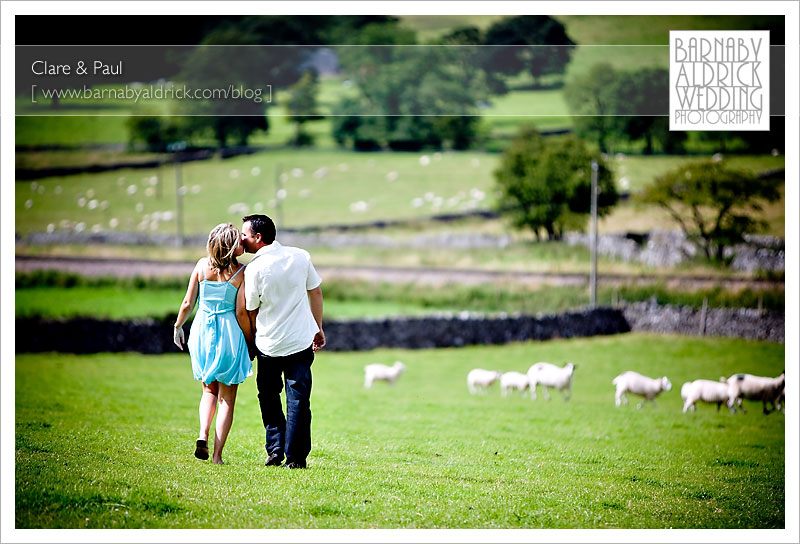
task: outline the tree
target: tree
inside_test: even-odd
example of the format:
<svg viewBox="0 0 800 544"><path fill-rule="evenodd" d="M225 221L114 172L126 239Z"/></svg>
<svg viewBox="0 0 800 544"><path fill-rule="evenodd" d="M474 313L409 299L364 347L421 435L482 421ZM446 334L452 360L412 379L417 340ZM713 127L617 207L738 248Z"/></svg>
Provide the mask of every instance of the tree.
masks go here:
<svg viewBox="0 0 800 544"><path fill-rule="evenodd" d="M446 143L457 149L467 148L476 139L478 119L475 115L477 102L486 95L484 79L475 75L470 57L474 52L458 48L424 47L405 47L416 44L414 33L393 24L369 24L352 41L361 47L345 48L340 54L340 62L344 72L357 88L358 96L344 98L335 109L341 117L334 120L334 138L342 145L352 145L356 150L388 149L414 151L427 147L440 148Z"/></svg>
<svg viewBox="0 0 800 544"><path fill-rule="evenodd" d="M260 44L260 34L256 30L247 28L245 23L222 25L208 34L199 47L189 52L183 63L183 69L176 79L195 89L224 89L228 87L258 89L264 97L267 93L265 81L293 82L297 80L286 74L290 71L285 59L276 60L262 47L243 47L239 50L232 47L217 47L222 45L231 46L251 46ZM225 147L231 139L237 144L246 146L249 136L256 130L268 130L265 100L213 98L204 100L184 100L177 104L178 114L189 114L189 125L193 133L204 133L210 130L220 146ZM296 57L297 53L294 48L288 48L287 57ZM262 21L248 21L252 25L257 25ZM300 59L293 58L295 63Z"/></svg>
<svg viewBox="0 0 800 544"><path fill-rule="evenodd" d="M680 152L687 137L685 132L669 130L669 118L664 116L669 111L668 94L669 72L663 69L647 68L636 71L623 72L615 70L610 63L600 63L593 66L586 74L576 77L566 84L564 95L574 119L575 129L578 135L595 141L601 151L608 152L614 140L625 140L632 142L645 139L644 154L653 154L656 142L663 152Z"/></svg>
<svg viewBox="0 0 800 544"><path fill-rule="evenodd" d="M502 19L490 26L486 33L483 44L493 46L522 46L527 45L536 47L487 47L488 54L485 65L488 70L514 76L524 70L530 73L534 79L535 85L540 86L540 77L550 74L563 74L570 59L571 54L576 44L569 38L563 25L551 17L543 15L524 15Z"/></svg>
<svg viewBox="0 0 800 544"><path fill-rule="evenodd" d="M289 119L296 124L296 132L292 142L293 145L298 146L309 145L313 141L310 135L306 134L303 130L303 126L306 122L320 120L325 118L318 114L316 97L318 85L316 75L313 71L308 70L294 86L287 107L290 113Z"/></svg>
<svg viewBox="0 0 800 544"><path fill-rule="evenodd" d="M569 81L565 87L564 96L572 114L576 116L574 120L575 130L578 135L597 142L600 151L608 152L608 139L614 131L614 117L616 106L614 91L619 73L608 63L601 63L593 66L588 72Z"/></svg>
<svg viewBox="0 0 800 544"><path fill-rule="evenodd" d="M147 151L159 153L167 152L169 144L188 139L190 131L187 126L187 118L151 115L144 113L139 115L129 117L126 123L129 135L129 147L133 150L139 145L143 144Z"/></svg>
<svg viewBox="0 0 800 544"><path fill-rule="evenodd" d="M683 166L656 179L639 197L644 202L658 205L667 211L690 240L694 241L708 258L724 262L725 248L745 240L743 234L758 231L766 226L766 222L756 216L761 211L763 202L774 202L780 198L779 188L783 181L774 179L759 179L752 173L728 169L721 161L704 161Z"/></svg>
<svg viewBox="0 0 800 544"><path fill-rule="evenodd" d="M669 112L669 70L658 68L647 68L636 71L619 73L611 90L613 109L615 116L612 123L617 135L629 141L645 139L644 155L652 154L654 150L654 143L658 142L664 152L674 152L680 150L687 133L680 131L669 132L669 118L663 115Z"/></svg>
<svg viewBox="0 0 800 544"><path fill-rule="evenodd" d="M583 230L591 207L591 163L594 159L598 165L598 215L605 216L617 201L618 197L612 175L605 161L599 155L590 153L582 141L572 136L545 140L534 127L526 127L521 130L503 156L500 167L494 172L501 195L498 204L500 212L507 215L516 228L531 228L538 238L540 229L545 229L550 240L558 240L567 229Z"/></svg>

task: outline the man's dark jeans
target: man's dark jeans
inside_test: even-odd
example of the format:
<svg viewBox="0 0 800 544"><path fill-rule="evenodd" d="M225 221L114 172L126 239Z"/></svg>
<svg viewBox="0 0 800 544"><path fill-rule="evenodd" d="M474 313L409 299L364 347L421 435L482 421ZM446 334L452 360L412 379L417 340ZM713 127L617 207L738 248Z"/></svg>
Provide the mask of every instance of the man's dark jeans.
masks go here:
<svg viewBox="0 0 800 544"><path fill-rule="evenodd" d="M291 462L304 464L311 449L311 440L310 429L311 423L310 396L312 384L311 366L314 359L314 353L310 345L307 349L287 356L277 357L258 355L257 385L259 402L262 419L266 432L266 449L269 455L278 454L279 458L285 455L287 463ZM284 414L280 395L284 387L284 378L287 402L286 417Z"/></svg>

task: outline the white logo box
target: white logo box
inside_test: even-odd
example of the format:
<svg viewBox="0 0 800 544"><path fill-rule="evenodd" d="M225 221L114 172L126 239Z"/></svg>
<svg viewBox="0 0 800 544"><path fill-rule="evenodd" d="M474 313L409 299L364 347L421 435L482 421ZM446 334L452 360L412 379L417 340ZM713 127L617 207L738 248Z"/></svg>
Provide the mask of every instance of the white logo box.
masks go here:
<svg viewBox="0 0 800 544"><path fill-rule="evenodd" d="M770 75L769 31L692 31L676 30L670 31L669 52L670 56L669 127L671 131L768 131L770 127L769 79Z"/></svg>

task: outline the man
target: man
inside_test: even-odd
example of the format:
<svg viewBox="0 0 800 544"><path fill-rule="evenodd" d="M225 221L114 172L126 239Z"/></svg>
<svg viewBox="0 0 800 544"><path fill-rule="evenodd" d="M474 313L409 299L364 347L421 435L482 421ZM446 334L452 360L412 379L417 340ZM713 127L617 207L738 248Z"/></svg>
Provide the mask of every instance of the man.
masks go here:
<svg viewBox="0 0 800 544"><path fill-rule="evenodd" d="M288 468L306 468L306 460L311 448L310 428L311 424L310 395L312 383L311 367L315 352L324 347L326 342L322 326L323 300L320 284L322 280L312 265L308 252L298 248L283 246L275 240L276 229L272 220L264 215L243 216L242 241L245 251L255 254L245 270L245 288L240 296L248 314L251 334L248 343L255 348L258 361L257 380L258 396L262 419L266 432L267 466L280 466L285 457ZM282 376L285 380L286 400L286 416L284 416L280 395L284 387Z"/></svg>

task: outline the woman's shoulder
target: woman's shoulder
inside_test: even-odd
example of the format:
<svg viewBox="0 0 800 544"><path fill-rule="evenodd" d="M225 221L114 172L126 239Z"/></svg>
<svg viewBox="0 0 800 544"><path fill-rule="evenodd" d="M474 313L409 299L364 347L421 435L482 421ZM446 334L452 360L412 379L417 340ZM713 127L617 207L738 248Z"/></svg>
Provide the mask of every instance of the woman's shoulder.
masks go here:
<svg viewBox="0 0 800 544"><path fill-rule="evenodd" d="M238 266L231 268L231 280L228 280L238 285L244 280L244 275L246 272L246 264L238 263L237 262Z"/></svg>

